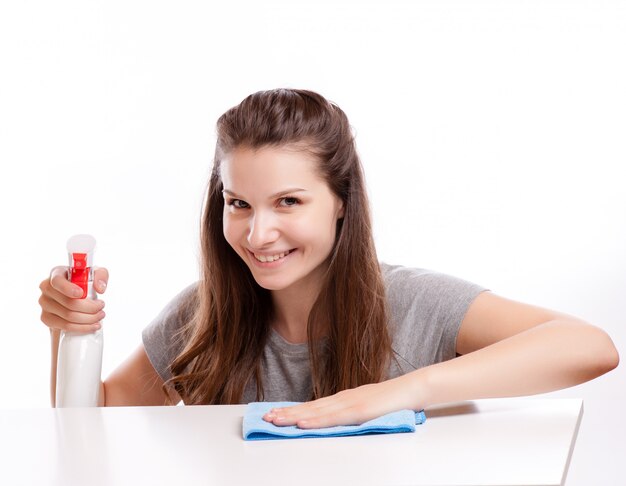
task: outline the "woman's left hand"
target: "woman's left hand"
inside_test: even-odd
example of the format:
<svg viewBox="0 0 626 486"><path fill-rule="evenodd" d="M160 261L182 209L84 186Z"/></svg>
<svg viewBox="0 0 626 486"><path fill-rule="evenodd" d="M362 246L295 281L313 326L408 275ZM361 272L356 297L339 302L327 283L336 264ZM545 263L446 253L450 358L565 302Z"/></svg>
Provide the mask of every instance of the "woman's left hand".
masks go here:
<svg viewBox="0 0 626 486"><path fill-rule="evenodd" d="M300 428L304 429L328 427L342 425L358 425L391 412L406 409L421 409L415 385L409 378L411 373L397 378L379 383L365 385L352 389L345 390L333 395L294 406L273 409L264 415L263 419L278 426L284 426L295 425Z"/></svg>

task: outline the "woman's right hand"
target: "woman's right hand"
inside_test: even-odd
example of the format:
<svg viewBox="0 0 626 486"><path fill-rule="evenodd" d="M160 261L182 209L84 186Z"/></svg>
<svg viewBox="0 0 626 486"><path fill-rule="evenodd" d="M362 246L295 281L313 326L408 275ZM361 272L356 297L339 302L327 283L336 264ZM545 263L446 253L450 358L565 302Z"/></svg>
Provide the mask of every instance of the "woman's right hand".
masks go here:
<svg viewBox="0 0 626 486"><path fill-rule="evenodd" d="M101 326L100 322L105 316L104 309L104 301L100 300L84 299L79 298L83 293L82 289L68 280L68 266L59 266L52 269L49 277L40 283L41 296L38 302L42 309L41 321L52 330L88 333L96 332ZM94 272L94 286L97 293L102 294L106 289L109 276L106 268L96 268Z"/></svg>

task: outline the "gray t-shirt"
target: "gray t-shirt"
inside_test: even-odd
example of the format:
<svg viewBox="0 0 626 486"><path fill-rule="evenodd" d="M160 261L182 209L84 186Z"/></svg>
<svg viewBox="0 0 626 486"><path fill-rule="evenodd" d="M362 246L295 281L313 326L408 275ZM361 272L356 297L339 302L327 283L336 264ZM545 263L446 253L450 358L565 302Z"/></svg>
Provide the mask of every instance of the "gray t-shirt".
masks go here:
<svg viewBox="0 0 626 486"><path fill-rule="evenodd" d="M460 325L470 304L485 288L458 278L428 270L389 265L381 262L381 268L386 289L390 319L389 328L394 356L389 367L388 378L393 378L432 364L451 359L456 356L456 340ZM312 391L308 347L307 343L293 344L288 342L272 329L262 357L263 400L268 401L309 401ZM172 336L190 315L189 310L180 308L197 286L197 282L189 286L176 296L143 331L142 336L147 355L155 369L164 381L172 377L168 367L180 350L180 344L175 344ZM245 388L242 403L256 401L256 385L252 379Z"/></svg>

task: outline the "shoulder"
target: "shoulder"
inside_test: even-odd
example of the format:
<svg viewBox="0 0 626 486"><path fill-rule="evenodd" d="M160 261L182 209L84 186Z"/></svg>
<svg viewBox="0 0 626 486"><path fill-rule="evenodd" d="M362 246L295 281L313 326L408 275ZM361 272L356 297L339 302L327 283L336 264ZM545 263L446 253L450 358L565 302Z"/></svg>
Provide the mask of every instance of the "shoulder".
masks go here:
<svg viewBox="0 0 626 486"><path fill-rule="evenodd" d="M381 263L381 270L385 284L386 297L392 326L395 332L401 332L403 328L412 333L419 327L432 333L435 328L448 329L455 337L462 320L470 305L478 295L487 289L481 285L457 277L427 269L405 267Z"/></svg>
<svg viewBox="0 0 626 486"><path fill-rule="evenodd" d="M168 330L171 332L176 330L189 320L193 314L198 304L198 298L199 282L194 282L181 290L166 304L144 331L144 335L148 332L163 331Z"/></svg>
<svg viewBox="0 0 626 486"><path fill-rule="evenodd" d="M185 325L190 321L197 306L199 282L195 282L186 287L173 297L142 332L142 340L146 354L154 368L164 381L172 377L169 368L171 363L180 352L184 344L185 338L181 333L185 330Z"/></svg>
<svg viewBox="0 0 626 486"><path fill-rule="evenodd" d="M428 269L407 267L399 265L391 265L381 261L380 266L388 300L401 302L406 300L425 299L432 299L439 300L449 298L457 298L461 295L475 296L482 291L486 289L482 286L458 277Z"/></svg>
<svg viewBox="0 0 626 486"><path fill-rule="evenodd" d="M418 283L430 275L437 275L437 272L426 269L409 267L398 265L394 265L383 262L380 262L380 269L386 286L391 286L399 284L412 283Z"/></svg>
<svg viewBox="0 0 626 486"><path fill-rule="evenodd" d="M405 372L456 357L455 347L457 334L464 316L471 303L485 288L479 285L460 278L432 270L379 263L385 286L389 313L389 327L396 356L404 366L390 372L390 376L396 376Z"/></svg>
<svg viewBox="0 0 626 486"><path fill-rule="evenodd" d="M162 317L168 316L173 317L175 316L180 317L186 316L194 310L198 301L198 292L200 282L195 282L190 284L175 295L166 305L161 312Z"/></svg>
<svg viewBox="0 0 626 486"><path fill-rule="evenodd" d="M172 305L178 308L186 309L187 311L189 307L193 307L197 304L198 298L198 293L200 285L199 281L190 284L186 287L182 289L179 293L175 295L168 305Z"/></svg>

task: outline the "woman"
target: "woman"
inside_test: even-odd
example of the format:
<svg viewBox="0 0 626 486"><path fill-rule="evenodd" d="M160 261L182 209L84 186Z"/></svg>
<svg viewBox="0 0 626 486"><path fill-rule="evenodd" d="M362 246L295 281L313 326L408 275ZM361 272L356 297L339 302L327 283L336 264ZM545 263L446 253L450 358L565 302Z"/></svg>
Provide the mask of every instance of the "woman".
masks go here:
<svg viewBox="0 0 626 486"><path fill-rule="evenodd" d="M278 89L253 94L220 117L217 124L218 141L202 222L202 269L200 281L181 292L143 332L143 344L101 385L101 405L160 405L168 403L209 404L291 400L306 402L293 407L272 410L263 418L276 424L308 428L360 423L400 408L419 410L433 404L460 400L535 394L575 385L604 374L617 366L620 357L607 333L574 317L503 298L472 283L433 272L380 264L376 257L362 170L347 117L338 107L311 91ZM75 300L74 286L66 280L66 267L56 267L41 284L42 321L52 330L52 401L54 406L56 352L60 330L95 331L104 315L102 301ZM103 268L96 270L96 289L103 294L109 273Z"/></svg>

